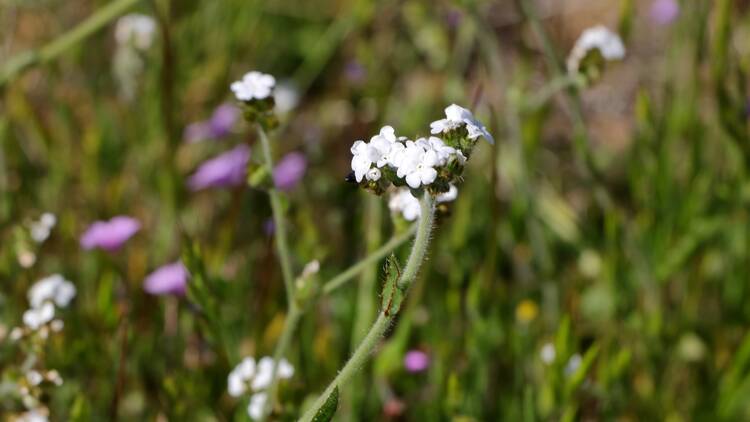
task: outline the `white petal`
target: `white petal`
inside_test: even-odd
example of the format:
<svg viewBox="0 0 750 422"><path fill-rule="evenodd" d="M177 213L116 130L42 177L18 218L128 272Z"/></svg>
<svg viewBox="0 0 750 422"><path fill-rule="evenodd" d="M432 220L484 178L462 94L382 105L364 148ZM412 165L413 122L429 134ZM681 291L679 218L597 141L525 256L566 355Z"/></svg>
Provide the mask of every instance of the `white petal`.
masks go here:
<svg viewBox="0 0 750 422"><path fill-rule="evenodd" d="M416 189L420 187L421 183L421 178L418 171L417 173L416 171L408 174L405 179L407 183L411 188Z"/></svg>
<svg viewBox="0 0 750 422"><path fill-rule="evenodd" d="M250 399L247 410L250 417L257 420L263 416L263 411L267 401L268 395L264 392L253 394Z"/></svg>

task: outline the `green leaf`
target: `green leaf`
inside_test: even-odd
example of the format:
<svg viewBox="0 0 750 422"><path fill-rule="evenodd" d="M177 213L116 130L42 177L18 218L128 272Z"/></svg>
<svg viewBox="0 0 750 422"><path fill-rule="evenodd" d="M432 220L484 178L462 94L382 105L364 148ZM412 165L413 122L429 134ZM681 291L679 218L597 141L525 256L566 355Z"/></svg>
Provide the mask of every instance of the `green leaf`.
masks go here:
<svg viewBox="0 0 750 422"><path fill-rule="evenodd" d="M386 260L386 277L382 295L382 311L387 315L398 312L399 309L404 296L402 291L398 287L398 281L401 275L401 269L395 254L392 253Z"/></svg>
<svg viewBox="0 0 750 422"><path fill-rule="evenodd" d="M317 412L313 419L313 422L327 422L331 421L336 412L338 405L339 394L339 390L338 386L336 386L325 402Z"/></svg>

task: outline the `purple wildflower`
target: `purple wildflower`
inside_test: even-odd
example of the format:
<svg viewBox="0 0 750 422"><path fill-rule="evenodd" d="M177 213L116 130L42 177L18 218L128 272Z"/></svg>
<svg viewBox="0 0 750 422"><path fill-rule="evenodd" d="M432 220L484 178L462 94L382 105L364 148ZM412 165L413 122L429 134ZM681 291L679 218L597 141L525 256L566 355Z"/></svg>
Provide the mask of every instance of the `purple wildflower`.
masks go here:
<svg viewBox="0 0 750 422"><path fill-rule="evenodd" d="M425 370L429 367L430 361L429 356L425 353L419 350L411 350L405 355L404 360L404 366L408 372L416 373L421 372Z"/></svg>
<svg viewBox="0 0 750 422"><path fill-rule="evenodd" d="M273 174L274 183L277 188L284 191L290 191L297 185L304 175L307 167L307 161L304 154L297 152L291 152L283 157L279 162L274 169Z"/></svg>
<svg viewBox="0 0 750 422"><path fill-rule="evenodd" d="M250 158L250 147L242 144L230 150L204 162L189 179L188 184L191 189L196 191L211 187L219 187L236 186L241 184L245 181L248 163Z"/></svg>
<svg viewBox="0 0 750 422"><path fill-rule="evenodd" d="M127 240L140 230L141 226L139 221L131 217L125 216L117 216L107 221L98 221L91 224L81 237L80 241L81 247L87 250L98 248L111 252L118 250Z"/></svg>
<svg viewBox="0 0 750 422"><path fill-rule="evenodd" d="M144 281L144 290L148 293L154 295L169 295L184 296L186 292L186 286L190 275L185 266L179 261L173 263L164 265L160 267L148 275Z"/></svg>
<svg viewBox="0 0 750 422"><path fill-rule="evenodd" d="M353 84L358 85L363 83L367 77L367 71L363 65L359 62L355 60L350 60L345 66L344 72L347 79Z"/></svg>
<svg viewBox="0 0 750 422"><path fill-rule="evenodd" d="M680 8L678 2L675 0L655 0L651 6L650 15L653 22L660 25L667 25L673 22L678 16L680 12Z"/></svg>
<svg viewBox="0 0 750 422"><path fill-rule="evenodd" d="M230 134L236 123L240 115L240 111L236 106L229 104L223 104L215 109L210 119L191 124L185 129L184 136L185 141L189 143L193 143L208 139L220 139L225 137Z"/></svg>
<svg viewBox="0 0 750 422"><path fill-rule="evenodd" d="M275 230L275 224L272 218L270 218L265 221L263 225L263 229L266 235L266 236L270 237L274 234Z"/></svg>

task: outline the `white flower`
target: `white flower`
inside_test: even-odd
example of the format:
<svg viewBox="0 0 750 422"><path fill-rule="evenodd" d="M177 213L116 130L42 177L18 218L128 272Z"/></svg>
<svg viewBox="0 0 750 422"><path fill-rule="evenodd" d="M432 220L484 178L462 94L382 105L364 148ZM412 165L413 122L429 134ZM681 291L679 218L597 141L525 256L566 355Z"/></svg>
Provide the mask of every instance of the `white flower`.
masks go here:
<svg viewBox="0 0 750 422"><path fill-rule="evenodd" d="M586 29L580 36L576 42L567 60L567 67L569 72L574 73L579 71L580 64L589 53L593 50L598 50L603 58L608 61L619 60L624 59L626 51L622 41L618 34L601 25Z"/></svg>
<svg viewBox="0 0 750 422"><path fill-rule="evenodd" d="M28 290L28 299L32 307L36 308L46 301L54 302L57 306L63 308L67 306L76 294L76 289L74 285L59 274L54 274L38 281Z"/></svg>
<svg viewBox="0 0 750 422"><path fill-rule="evenodd" d="M247 408L248 414L252 419L258 420L262 418L264 409L267 401L268 397L267 393L262 392L252 395Z"/></svg>
<svg viewBox="0 0 750 422"><path fill-rule="evenodd" d="M31 386L36 386L40 384L41 384L44 379L44 378L41 373L35 370L29 370L26 374L26 379Z"/></svg>
<svg viewBox="0 0 750 422"><path fill-rule="evenodd" d="M576 372L580 366L582 362L582 358L580 354L576 353L571 356L565 366L564 371L565 375L569 376Z"/></svg>
<svg viewBox="0 0 750 422"><path fill-rule="evenodd" d="M372 137L368 144L361 140L355 141L350 150L353 155L351 163L351 167L355 174L355 178L358 183L366 176L374 163L378 168L382 167L388 163L388 155L394 145L398 144L396 141L395 130L390 126L385 126L381 129L379 134ZM367 180L378 180L372 178ZM375 172L370 176L375 176Z"/></svg>
<svg viewBox="0 0 750 422"><path fill-rule="evenodd" d="M119 45L126 45L132 42L135 47L140 50L146 50L152 45L156 28L156 24L153 18L147 15L139 14L130 14L120 18L117 22L115 30L115 38Z"/></svg>
<svg viewBox="0 0 750 422"><path fill-rule="evenodd" d="M407 184L412 188L416 189L423 185L429 185L437 178L437 172L434 167L438 166L438 160L437 153L432 149L427 149L411 141L407 141L405 150L403 154L403 158L397 171L397 176L405 179Z"/></svg>
<svg viewBox="0 0 750 422"><path fill-rule="evenodd" d="M251 357L246 357L231 371L228 377L228 391L231 396L238 397L244 394L247 390L248 384L252 380L256 373L256 361Z"/></svg>
<svg viewBox="0 0 750 422"><path fill-rule="evenodd" d="M54 214L50 213L45 213L40 217L39 221L35 221L31 223L30 228L30 235L33 240L38 243L42 243L49 237L51 230L56 224L56 218Z"/></svg>
<svg viewBox="0 0 750 422"><path fill-rule="evenodd" d="M556 355L556 351L554 345L550 343L545 343L540 351L540 357L543 363L549 365L553 363L555 359Z"/></svg>
<svg viewBox="0 0 750 422"><path fill-rule="evenodd" d="M63 384L63 380L58 371L53 369L47 372L46 378L51 382L57 386L61 386Z"/></svg>
<svg viewBox="0 0 750 422"><path fill-rule="evenodd" d="M381 172L379 169L375 168L371 168L366 174L366 179L372 181L378 181L381 177Z"/></svg>
<svg viewBox="0 0 750 422"><path fill-rule="evenodd" d="M47 415L38 409L33 409L22 414L15 420L18 422L48 422L48 418Z"/></svg>
<svg viewBox="0 0 750 422"><path fill-rule="evenodd" d="M484 137L490 144L494 144L494 139L482 123L478 121L468 109L459 106L455 104L452 104L445 109L446 118L432 122L430 125L432 134L436 134L448 132L456 129L465 124L468 132L468 137L473 140L480 136Z"/></svg>
<svg viewBox="0 0 750 422"><path fill-rule="evenodd" d="M25 325L32 330L36 330L53 319L55 311L54 305L50 302L45 302L39 308L35 307L28 310L24 313L22 318Z"/></svg>
<svg viewBox="0 0 750 422"><path fill-rule="evenodd" d="M270 386L273 374L274 360L270 357L263 357L257 362L251 357L246 357L232 370L228 376L228 391L231 396L238 397L246 393L249 387L255 391L264 390ZM280 359L276 376L281 379L290 378L294 372L293 366L285 359Z"/></svg>
<svg viewBox="0 0 750 422"><path fill-rule="evenodd" d="M448 191L446 192L440 193L440 194L436 196L436 201L439 203L447 202L451 202L455 200L457 198L458 190L455 185L451 184Z"/></svg>
<svg viewBox="0 0 750 422"><path fill-rule="evenodd" d="M275 84L275 79L273 76L256 71L252 71L245 74L241 80L232 83L230 87L239 101L250 101L255 99L260 100L264 99L270 96Z"/></svg>
<svg viewBox="0 0 750 422"><path fill-rule="evenodd" d="M419 200L411 194L410 190L406 188L400 188L391 197L388 204L390 210L395 213L401 213L404 219L408 221L414 221L420 216L421 210Z"/></svg>
<svg viewBox="0 0 750 422"><path fill-rule="evenodd" d="M282 81L275 87L274 94L275 105L277 110L281 113L284 114L289 112L296 108L299 102L300 94L298 89L292 81Z"/></svg>

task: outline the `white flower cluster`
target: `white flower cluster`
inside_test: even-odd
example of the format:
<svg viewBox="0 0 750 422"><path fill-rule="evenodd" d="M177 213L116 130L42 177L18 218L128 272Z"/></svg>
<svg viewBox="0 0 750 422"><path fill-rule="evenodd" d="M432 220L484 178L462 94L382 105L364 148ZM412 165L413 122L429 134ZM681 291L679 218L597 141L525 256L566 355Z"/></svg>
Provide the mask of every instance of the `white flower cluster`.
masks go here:
<svg viewBox="0 0 750 422"><path fill-rule="evenodd" d="M469 139L474 140L481 136L491 144L494 144L494 139L491 134L487 131L486 127L474 117L471 111L455 104L452 104L444 109L446 118L435 121L430 124L432 134L441 134L456 130L465 125Z"/></svg>
<svg viewBox="0 0 750 422"><path fill-rule="evenodd" d="M42 243L48 238L50 234L52 229L56 225L57 219L55 215L48 212L43 214L38 221L32 221L29 228L30 235L33 240L38 243Z"/></svg>
<svg viewBox="0 0 750 422"><path fill-rule="evenodd" d="M62 386L63 380L58 371L54 370L45 371L41 371L34 369L26 371L23 378L18 382L19 390L23 404L29 410L18 416L14 420L38 422L48 422L49 410L40 402L39 398L41 395L41 387L44 382L50 383L56 386Z"/></svg>
<svg viewBox="0 0 750 422"><path fill-rule="evenodd" d="M122 46L127 45L131 45L139 50L147 50L153 43L156 27L156 23L154 19L148 15L138 14L130 14L122 17L117 21L115 29L115 38L118 44Z"/></svg>
<svg viewBox="0 0 750 422"><path fill-rule="evenodd" d="M369 181L379 181L382 175L381 169L386 166L395 172L397 178L403 179L411 188L416 189L424 185L428 185L434 182L438 175L437 168L456 161L461 165L465 164L466 158L460 150L446 145L441 139L436 137L422 138L412 141L404 137L396 137L394 129L390 126L384 126L378 135L373 136L368 143L361 140L356 141L350 149L353 155L351 166L355 178L358 183L365 179Z"/></svg>
<svg viewBox="0 0 750 422"><path fill-rule="evenodd" d="M55 306L65 309L76 294L76 288L72 283L59 274L54 274L38 281L30 288L27 294L30 305L29 309L25 311L22 318L25 325L31 331L39 331L42 337L46 337L48 333L47 329L47 323L52 331L60 331L64 325L62 321L58 319L54 320L55 312ZM22 331L16 329L12 336L16 338L22 336Z"/></svg>
<svg viewBox="0 0 750 422"><path fill-rule="evenodd" d="M603 59L609 61L620 60L625 57L626 51L620 36L601 25L593 27L584 30L576 42L567 59L567 68L570 73L575 73L580 71L581 65L589 54L597 49Z"/></svg>
<svg viewBox="0 0 750 422"><path fill-rule="evenodd" d="M388 204L390 211L396 214L401 214L404 219L408 221L415 221L421 214L421 208L418 198L414 197L409 189L405 188L399 188L392 193ZM449 190L436 196L436 201L439 203L449 202L453 201L457 198L458 190L455 185L451 184Z"/></svg>
<svg viewBox="0 0 750 422"><path fill-rule="evenodd" d="M230 87L238 100L242 101L263 100L270 96L275 86L276 82L275 78L271 75L262 73L257 71L250 71L244 75L241 80L233 82Z"/></svg>
<svg viewBox="0 0 750 422"><path fill-rule="evenodd" d="M251 396L247 410L250 417L254 419L261 419L264 408L268 399L268 395L265 391L271 384L273 376L273 369L275 361L270 357L263 357L256 363L255 359L251 357L246 357L231 371L228 377L228 391L231 396L236 397L241 396L250 390L254 392ZM278 363L277 377L281 379L287 379L292 377L294 373L294 368L287 360L282 358Z"/></svg>

